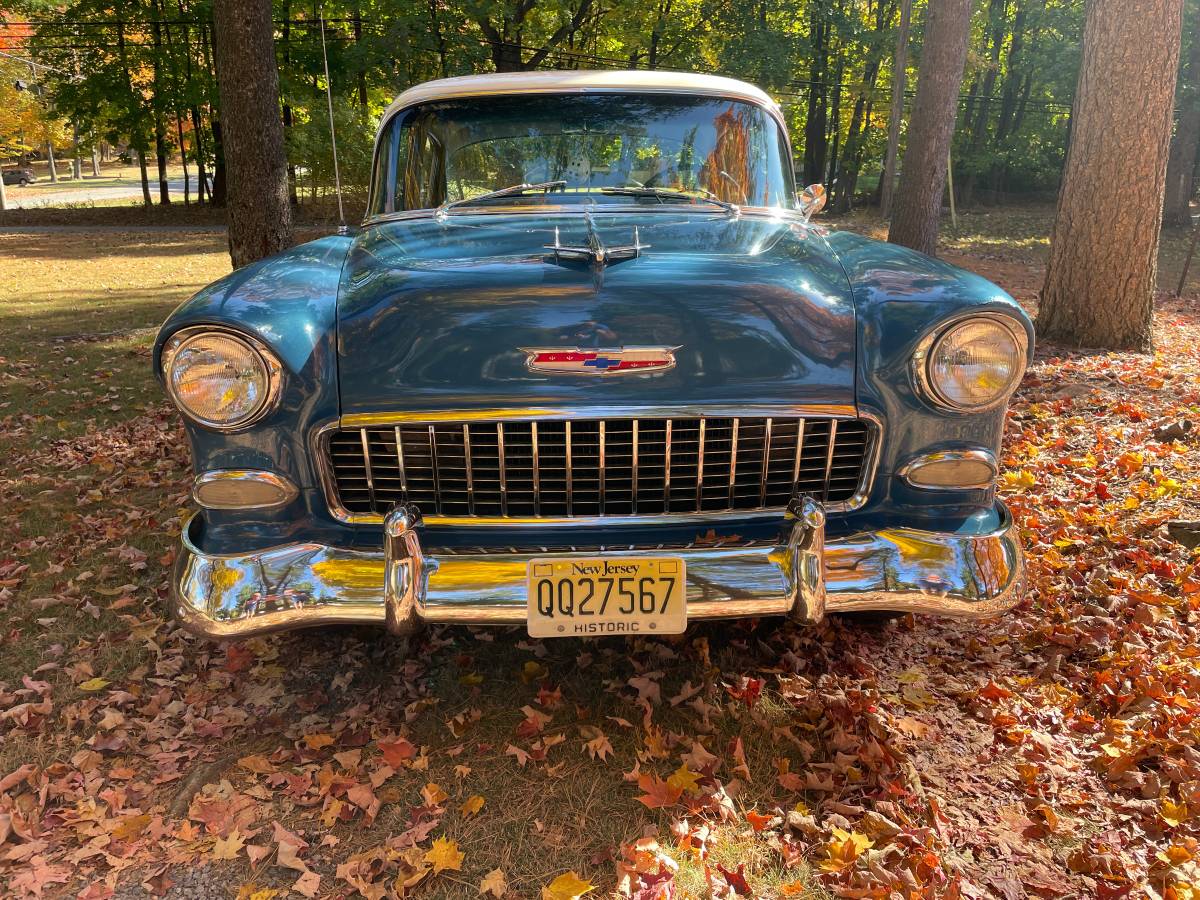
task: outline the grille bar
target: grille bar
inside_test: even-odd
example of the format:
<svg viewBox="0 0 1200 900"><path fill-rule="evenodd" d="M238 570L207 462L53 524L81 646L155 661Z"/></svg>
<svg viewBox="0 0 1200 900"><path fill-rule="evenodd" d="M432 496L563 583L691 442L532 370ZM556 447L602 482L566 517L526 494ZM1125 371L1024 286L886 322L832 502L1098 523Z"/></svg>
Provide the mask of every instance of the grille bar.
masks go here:
<svg viewBox="0 0 1200 900"><path fill-rule="evenodd" d="M381 516L397 503L409 502L435 515L484 519L515 517L549 518L680 515L782 509L794 493L809 494L830 505L852 501L869 479L876 427L866 420L821 418L692 416L663 418L556 419L392 424L334 431L324 451L335 494L330 499L334 508L352 514Z"/></svg>

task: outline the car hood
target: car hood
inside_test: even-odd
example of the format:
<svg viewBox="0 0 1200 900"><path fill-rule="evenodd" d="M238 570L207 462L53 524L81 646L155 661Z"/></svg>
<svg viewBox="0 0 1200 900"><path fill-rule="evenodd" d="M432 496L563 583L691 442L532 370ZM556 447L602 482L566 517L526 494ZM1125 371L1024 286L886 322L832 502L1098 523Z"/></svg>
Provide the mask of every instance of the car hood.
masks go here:
<svg viewBox="0 0 1200 900"><path fill-rule="evenodd" d="M552 407L788 404L854 404L855 312L846 275L819 230L790 219L661 210L646 213L538 214L463 214L384 221L367 227L354 239L343 270L337 310L340 400L343 414L500 407ZM650 346L674 349L675 366L660 371L603 376L535 371L528 366L530 348L612 348ZM613 248L641 243L640 256L622 260L570 259L545 248L557 239L560 246Z"/></svg>

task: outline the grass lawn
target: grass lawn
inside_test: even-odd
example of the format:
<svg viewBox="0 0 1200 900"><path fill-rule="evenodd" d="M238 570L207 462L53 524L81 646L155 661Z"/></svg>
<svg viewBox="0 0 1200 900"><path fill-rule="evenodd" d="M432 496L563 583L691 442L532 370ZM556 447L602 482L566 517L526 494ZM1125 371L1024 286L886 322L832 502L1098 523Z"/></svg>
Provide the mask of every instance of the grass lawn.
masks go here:
<svg viewBox="0 0 1200 900"><path fill-rule="evenodd" d="M191 475L184 436L149 370L152 335L173 305L229 269L223 233L130 232L85 234L0 233L0 606L0 895L76 896L198 896L478 896L480 882L502 871L508 897L534 897L567 872L595 885L591 898L672 878L677 897L1094 896L1151 886L1162 897L1200 887L1200 762L1195 753L1200 703L1200 558L1164 537L1166 520L1200 517L1200 438L1156 441L1154 427L1184 416L1200 423L1200 324L1195 283L1182 300L1160 300L1156 354L1085 354L1042 347L1009 418L1003 489L1031 547L1029 599L1004 619L980 624L910 618L881 628L837 619L807 630L772 621L696 626L680 639L533 642L516 630L429 629L409 652L380 632L338 628L218 645L187 636L162 612ZM990 276L1030 305L1040 284L1048 210L965 215L944 256ZM1164 279L1179 268L1183 242L1171 237L1164 249Z"/></svg>

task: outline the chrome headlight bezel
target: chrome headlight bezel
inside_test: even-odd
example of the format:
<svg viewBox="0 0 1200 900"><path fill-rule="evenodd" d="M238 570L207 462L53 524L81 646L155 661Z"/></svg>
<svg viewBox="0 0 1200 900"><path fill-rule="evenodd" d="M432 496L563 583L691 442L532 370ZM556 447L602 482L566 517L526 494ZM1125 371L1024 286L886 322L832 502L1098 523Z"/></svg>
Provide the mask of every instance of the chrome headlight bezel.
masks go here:
<svg viewBox="0 0 1200 900"><path fill-rule="evenodd" d="M912 357L913 379L920 394L940 409L957 413L979 413L994 409L1007 403L1023 378L1028 364L1028 336L1019 322L1014 317L993 313L968 313L941 322L921 339ZM1016 348L1019 363L1014 369L1004 390L995 397L981 404L964 404L948 396L941 390L930 370L941 342L961 327L978 322L988 322L1003 328L1011 338Z"/></svg>
<svg viewBox="0 0 1200 900"><path fill-rule="evenodd" d="M272 350L260 340L243 332L221 326L203 325L185 328L173 334L163 346L160 362L161 374L169 397L185 418L206 429L227 433L241 431L253 425L275 410L279 402L282 385L283 366ZM191 343L214 334L241 344L262 367L266 380L261 400L250 412L230 421L218 421L198 415L187 406L178 395L172 376L172 368L179 353Z"/></svg>

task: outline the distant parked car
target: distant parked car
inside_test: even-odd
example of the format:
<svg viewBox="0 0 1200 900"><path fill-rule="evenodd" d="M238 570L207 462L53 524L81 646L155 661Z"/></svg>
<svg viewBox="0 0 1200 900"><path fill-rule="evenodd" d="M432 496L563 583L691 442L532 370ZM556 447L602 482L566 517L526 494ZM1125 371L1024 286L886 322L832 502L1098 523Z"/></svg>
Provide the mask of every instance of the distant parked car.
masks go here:
<svg viewBox="0 0 1200 900"><path fill-rule="evenodd" d="M3 170L3 183L6 185L17 185L24 187L36 181L36 177L32 169L25 167L18 167Z"/></svg>

